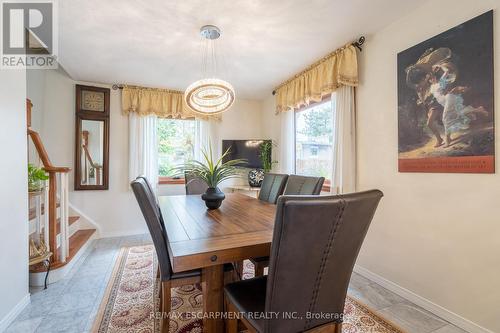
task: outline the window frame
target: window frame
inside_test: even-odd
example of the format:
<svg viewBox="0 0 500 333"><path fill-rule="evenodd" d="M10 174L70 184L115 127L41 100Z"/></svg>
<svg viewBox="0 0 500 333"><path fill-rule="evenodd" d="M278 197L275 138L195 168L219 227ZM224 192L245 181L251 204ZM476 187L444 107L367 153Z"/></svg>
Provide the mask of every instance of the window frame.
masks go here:
<svg viewBox="0 0 500 333"><path fill-rule="evenodd" d="M293 111L294 113L293 129L294 143L294 151L293 149L294 157L294 173L297 174L296 165L297 167L296 151L297 147L297 143L296 120L297 120L296 115L297 113L305 111L319 104L325 103L328 102L332 103L332 99L331 94L326 96L325 96L318 102L313 102L308 105L302 107ZM326 192L330 193L332 184L330 179L325 178L322 188L322 192Z"/></svg>
<svg viewBox="0 0 500 333"><path fill-rule="evenodd" d="M158 179L158 184L161 185L176 185L185 184L185 179L184 177L180 178L175 178L164 176L159 176Z"/></svg>

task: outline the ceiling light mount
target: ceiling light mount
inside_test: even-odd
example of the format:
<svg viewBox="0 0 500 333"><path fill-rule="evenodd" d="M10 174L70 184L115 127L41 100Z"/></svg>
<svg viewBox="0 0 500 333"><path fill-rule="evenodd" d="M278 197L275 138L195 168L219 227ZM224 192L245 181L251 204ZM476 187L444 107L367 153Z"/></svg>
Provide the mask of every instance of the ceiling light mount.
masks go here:
<svg viewBox="0 0 500 333"><path fill-rule="evenodd" d="M202 26L200 30L200 35L205 38L207 39L214 40L219 38L221 34L221 31L217 26L213 25L204 25L206 26Z"/></svg>

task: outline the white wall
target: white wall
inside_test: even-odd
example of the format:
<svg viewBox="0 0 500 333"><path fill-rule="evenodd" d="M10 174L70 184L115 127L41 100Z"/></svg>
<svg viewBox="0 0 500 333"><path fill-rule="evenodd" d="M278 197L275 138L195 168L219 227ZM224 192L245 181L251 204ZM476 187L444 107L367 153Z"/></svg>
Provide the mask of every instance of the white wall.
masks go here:
<svg viewBox="0 0 500 333"><path fill-rule="evenodd" d="M270 93L269 92L269 96L262 101L262 125L263 137L274 140L272 141L277 145L272 149L273 160L278 161L278 163L273 165L273 170L280 170L280 163L279 159L281 131L281 125L280 116L275 114L276 102L275 96Z"/></svg>
<svg viewBox="0 0 500 333"><path fill-rule="evenodd" d="M260 139L262 134L261 125L261 102L257 101L240 99L235 101L235 103L230 110L222 114L222 120L215 125L214 131L218 133L217 142L220 150L222 140L229 139Z"/></svg>
<svg viewBox="0 0 500 333"><path fill-rule="evenodd" d="M110 106L110 182L108 191L73 191L71 185L70 194L70 203L89 217L100 226L101 236L108 236L148 232L132 192L128 185L128 118L121 113L121 91L111 90ZM96 86L111 87L106 85L73 81L63 70L49 70L45 74L44 86L38 88L44 90L43 127L41 134L44 143L54 164L74 168L74 147L75 113L74 104L76 83ZM214 124L214 132L218 134L211 140L220 147L222 139L236 139L261 138L261 106L260 102L240 99L236 101L232 109L222 116L222 121ZM159 195L185 194L184 185L162 185L159 191ZM28 95L39 94L32 90L35 85L31 85ZM70 183L73 184L73 171L70 175Z"/></svg>
<svg viewBox="0 0 500 333"><path fill-rule="evenodd" d="M495 332L500 332L500 291L498 287L500 279L500 175L398 173L397 85L396 58L397 53L474 17L490 9L499 7L500 1L464 1L444 0L440 1L429 1L408 15L373 36L369 36L360 56L361 84L358 90L358 189L380 188L385 194L357 261L361 266L429 300L466 319ZM498 12L494 13L496 75L498 80L500 35ZM498 88L495 98L498 107Z"/></svg>
<svg viewBox="0 0 500 333"><path fill-rule="evenodd" d="M36 87L43 86L45 83L45 70L27 70L26 73L26 91L31 93L29 97L31 101L35 106L32 110L31 119L31 127L36 131L40 131L43 127L43 108L45 103L44 100L44 92L40 89L36 89ZM36 152L36 149L31 141L32 140L28 140L29 154L29 162L35 165L42 165Z"/></svg>
<svg viewBox="0 0 500 333"><path fill-rule="evenodd" d="M27 165L26 105L26 88L25 71L17 70L0 70L0 151L2 155L0 159L0 169L2 176L2 182L0 188L0 235L2 235L0 242L0 266L1 270L0 297L0 332L4 330L7 326L29 301L28 283L28 210Z"/></svg>

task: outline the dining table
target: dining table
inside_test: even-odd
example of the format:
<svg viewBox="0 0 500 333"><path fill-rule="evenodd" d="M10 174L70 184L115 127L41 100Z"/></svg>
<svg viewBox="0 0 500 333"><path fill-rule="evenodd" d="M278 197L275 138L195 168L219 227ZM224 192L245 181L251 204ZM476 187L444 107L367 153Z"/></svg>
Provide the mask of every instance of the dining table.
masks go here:
<svg viewBox="0 0 500 333"><path fill-rule="evenodd" d="M239 262L249 258L256 257L269 256L270 252L276 209L276 205L239 193L228 193L222 204L218 209L208 210L200 195L164 196L159 197L159 205L164 219L168 240L168 248L172 270L177 273L190 270L201 269L201 276L203 295L203 333L222 333L224 329L223 313L224 307L224 264Z"/></svg>

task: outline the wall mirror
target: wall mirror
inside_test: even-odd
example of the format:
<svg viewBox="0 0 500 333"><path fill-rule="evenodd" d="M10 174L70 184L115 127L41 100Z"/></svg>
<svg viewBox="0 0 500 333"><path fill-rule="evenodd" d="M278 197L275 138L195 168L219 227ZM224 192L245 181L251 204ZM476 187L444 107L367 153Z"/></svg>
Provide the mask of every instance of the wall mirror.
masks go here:
<svg viewBox="0 0 500 333"><path fill-rule="evenodd" d="M109 89L105 88L76 85L76 125L75 160L75 190L107 190L109 186Z"/></svg>

